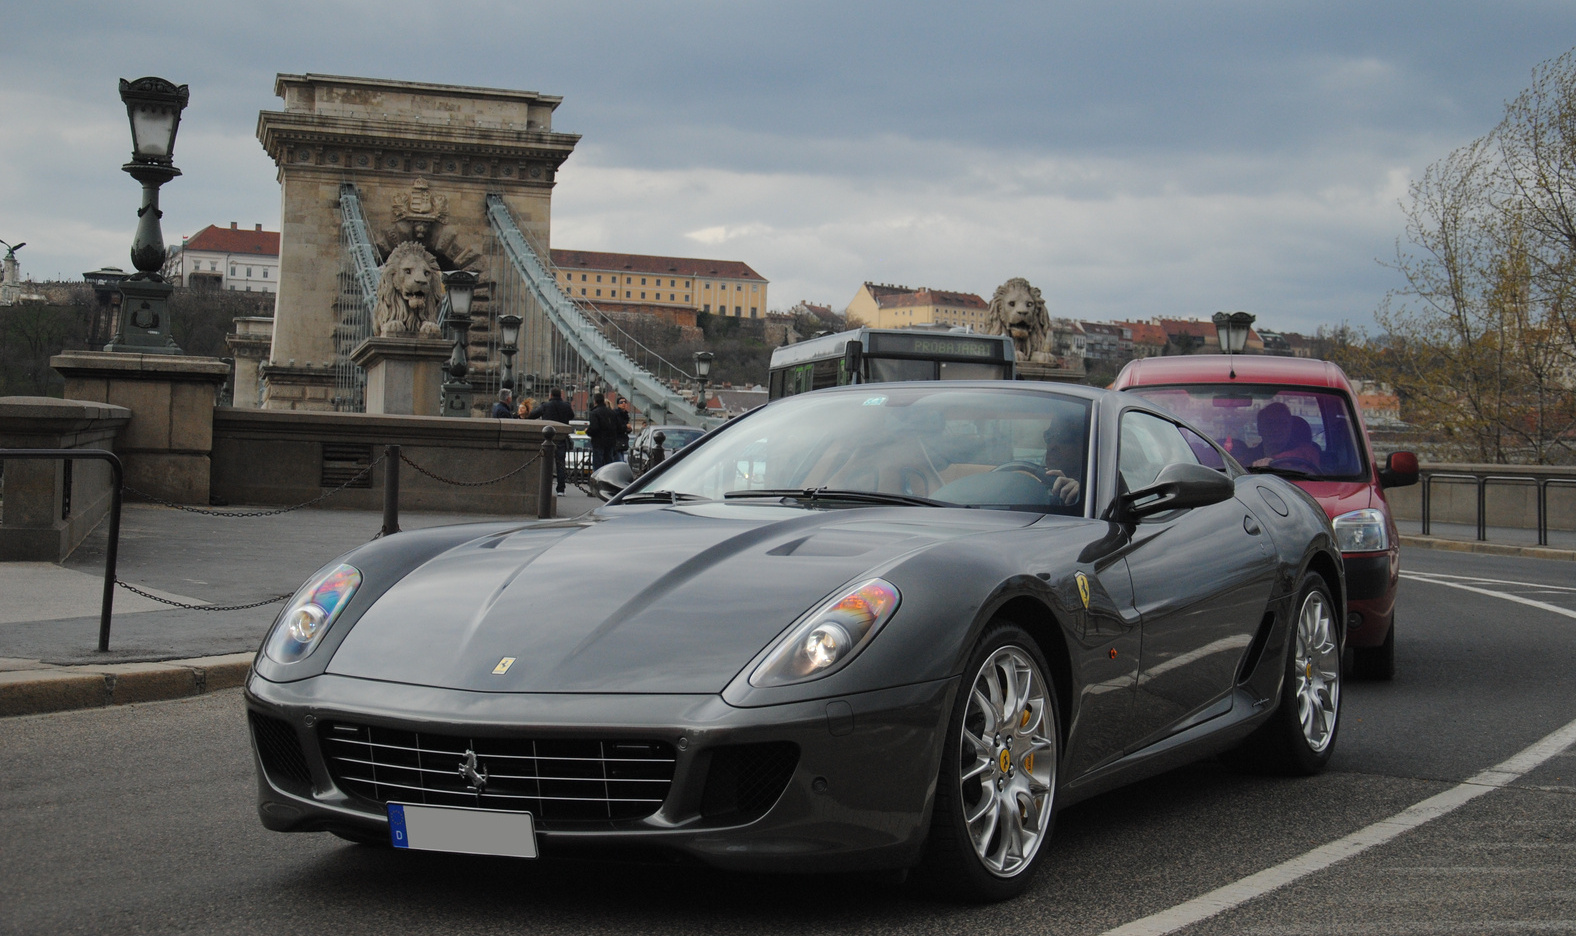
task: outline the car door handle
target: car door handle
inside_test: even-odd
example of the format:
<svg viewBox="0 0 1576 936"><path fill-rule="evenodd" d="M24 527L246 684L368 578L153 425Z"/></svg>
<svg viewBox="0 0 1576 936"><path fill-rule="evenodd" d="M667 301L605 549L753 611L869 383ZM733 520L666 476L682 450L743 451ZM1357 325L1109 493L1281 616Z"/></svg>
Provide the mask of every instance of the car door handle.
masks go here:
<svg viewBox="0 0 1576 936"><path fill-rule="evenodd" d="M1250 516L1244 516L1243 526L1246 532L1251 535L1260 535L1261 529L1257 522Z"/></svg>

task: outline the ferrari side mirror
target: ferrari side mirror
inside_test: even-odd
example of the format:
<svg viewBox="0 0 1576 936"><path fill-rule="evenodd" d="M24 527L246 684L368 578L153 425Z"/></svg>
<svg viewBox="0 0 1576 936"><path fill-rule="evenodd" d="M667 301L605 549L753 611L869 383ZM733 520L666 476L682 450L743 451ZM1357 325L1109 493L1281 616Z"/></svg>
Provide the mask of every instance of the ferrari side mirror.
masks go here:
<svg viewBox="0 0 1576 936"><path fill-rule="evenodd" d="M1416 454L1409 452L1393 452L1387 456L1385 466L1379 471L1379 480L1382 488L1389 488L1409 486L1417 483L1419 478L1419 468Z"/></svg>
<svg viewBox="0 0 1576 936"><path fill-rule="evenodd" d="M1173 510L1207 506L1231 499L1235 494L1235 486L1232 480L1214 469L1199 464L1175 463L1164 467L1150 486L1121 496L1122 511L1127 517L1136 519Z"/></svg>
<svg viewBox="0 0 1576 936"><path fill-rule="evenodd" d="M593 494L605 503L633 483L634 478L633 471L626 462L616 461L607 464L593 472L590 479Z"/></svg>

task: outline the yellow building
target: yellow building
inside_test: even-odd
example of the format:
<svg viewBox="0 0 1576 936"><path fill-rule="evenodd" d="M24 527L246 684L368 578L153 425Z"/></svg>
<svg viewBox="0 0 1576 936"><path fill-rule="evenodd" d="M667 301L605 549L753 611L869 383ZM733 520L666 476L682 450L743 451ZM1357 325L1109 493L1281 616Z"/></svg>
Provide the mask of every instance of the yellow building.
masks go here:
<svg viewBox="0 0 1576 936"><path fill-rule="evenodd" d="M768 281L743 262L735 261L552 249L551 256L559 286L574 299L610 308L617 304L677 306L702 312L744 318L764 318L768 309L767 296Z"/></svg>
<svg viewBox="0 0 1576 936"><path fill-rule="evenodd" d="M979 295L923 288L915 290L900 286L864 283L844 313L852 320L856 319L871 327L890 328L920 325L939 325L966 326L980 331L984 327L988 305Z"/></svg>

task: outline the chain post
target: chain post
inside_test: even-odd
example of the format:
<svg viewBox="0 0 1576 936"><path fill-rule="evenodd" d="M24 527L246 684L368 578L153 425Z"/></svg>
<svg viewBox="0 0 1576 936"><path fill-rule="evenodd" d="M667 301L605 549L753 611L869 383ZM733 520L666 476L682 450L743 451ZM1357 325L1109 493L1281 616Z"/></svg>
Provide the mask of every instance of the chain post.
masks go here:
<svg viewBox="0 0 1576 936"><path fill-rule="evenodd" d="M554 469L556 465L556 448L553 441L557 431L549 425L542 430L543 440L539 457L540 467L539 474L537 519L549 519L555 515L553 497Z"/></svg>
<svg viewBox="0 0 1576 936"><path fill-rule="evenodd" d="M380 536L389 536L400 532L399 521L399 477L401 454L401 446L396 444L385 445L384 459L385 465L383 499L383 515Z"/></svg>
<svg viewBox="0 0 1576 936"><path fill-rule="evenodd" d="M665 449L666 433L659 431L653 434L652 440L654 444L646 470L648 471L660 465L665 459L666 454Z"/></svg>

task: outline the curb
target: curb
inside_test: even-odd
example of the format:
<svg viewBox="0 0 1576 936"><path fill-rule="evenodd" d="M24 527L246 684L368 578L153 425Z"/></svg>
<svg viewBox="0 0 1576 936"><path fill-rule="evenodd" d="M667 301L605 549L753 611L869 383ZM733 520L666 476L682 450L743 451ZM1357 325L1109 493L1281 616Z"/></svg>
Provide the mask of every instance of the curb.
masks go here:
<svg viewBox="0 0 1576 936"><path fill-rule="evenodd" d="M172 661L53 667L27 670L0 672L0 717L5 717L176 699L244 685L255 653L247 652Z"/></svg>
<svg viewBox="0 0 1576 936"><path fill-rule="evenodd" d="M1549 547L1525 546L1449 539L1432 536L1410 535L1402 534L1400 538L1401 544L1409 547L1516 557L1571 561L1576 561L1576 551Z"/></svg>

